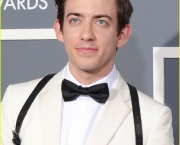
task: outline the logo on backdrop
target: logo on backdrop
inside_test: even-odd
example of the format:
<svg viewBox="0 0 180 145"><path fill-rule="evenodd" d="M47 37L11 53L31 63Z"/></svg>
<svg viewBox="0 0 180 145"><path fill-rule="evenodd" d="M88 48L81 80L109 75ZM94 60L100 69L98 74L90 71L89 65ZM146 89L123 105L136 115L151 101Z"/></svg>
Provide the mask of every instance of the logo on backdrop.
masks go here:
<svg viewBox="0 0 180 145"><path fill-rule="evenodd" d="M47 1L45 0L1 0L1 4L2 10L11 10L9 9L13 10L11 9L16 10L29 10L38 9L43 10L47 9L48 5Z"/></svg>

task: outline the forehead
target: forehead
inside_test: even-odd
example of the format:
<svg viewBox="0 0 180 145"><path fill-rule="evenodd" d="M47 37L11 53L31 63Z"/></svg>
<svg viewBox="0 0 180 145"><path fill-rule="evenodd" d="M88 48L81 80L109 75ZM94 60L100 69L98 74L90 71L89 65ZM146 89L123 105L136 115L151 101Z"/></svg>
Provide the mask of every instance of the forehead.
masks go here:
<svg viewBox="0 0 180 145"><path fill-rule="evenodd" d="M66 0L65 5L65 16L68 13L72 12L76 12L89 15L103 14L107 14L113 16L117 17L115 16L117 15L116 11L117 11L116 9L115 0Z"/></svg>

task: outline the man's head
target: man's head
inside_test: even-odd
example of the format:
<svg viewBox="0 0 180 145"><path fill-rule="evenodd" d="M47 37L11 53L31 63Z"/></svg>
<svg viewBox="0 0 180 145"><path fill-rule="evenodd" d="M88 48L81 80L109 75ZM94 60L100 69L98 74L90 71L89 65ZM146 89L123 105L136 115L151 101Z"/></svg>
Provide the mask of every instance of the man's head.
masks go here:
<svg viewBox="0 0 180 145"><path fill-rule="evenodd" d="M82 79L83 75L86 81L93 82L107 75L111 70L113 66L117 47L122 47L128 40L131 34L131 26L129 25L129 21L132 10L130 3L127 3L127 0L120 1L112 0L68 0L64 1L64 3L59 0L57 6L58 4L58 17L54 24L54 29L58 40L64 43L65 48L68 55L69 65L70 70L77 79L77 80ZM117 15L123 15L123 20L120 16L118 20ZM93 79L86 75L92 75ZM117 7L117 4L124 8ZM120 22L120 26L116 26L119 24ZM119 14L116 13L119 12Z"/></svg>
<svg viewBox="0 0 180 145"><path fill-rule="evenodd" d="M118 22L117 27L117 29L118 35L127 23L128 25L130 22L131 15L133 11L133 8L130 1L128 0L115 0L116 4L117 18ZM58 10L57 13L57 19L58 19L60 23L60 28L62 32L64 19L64 14L65 4L67 0L55 0L55 4Z"/></svg>

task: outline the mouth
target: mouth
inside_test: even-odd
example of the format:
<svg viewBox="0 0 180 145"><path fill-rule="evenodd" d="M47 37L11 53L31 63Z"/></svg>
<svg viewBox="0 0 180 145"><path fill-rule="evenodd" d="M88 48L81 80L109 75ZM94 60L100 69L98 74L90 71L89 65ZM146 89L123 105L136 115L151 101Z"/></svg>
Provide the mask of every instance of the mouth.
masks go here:
<svg viewBox="0 0 180 145"><path fill-rule="evenodd" d="M86 53L89 54L94 53L98 51L98 48L86 47L80 47L75 49L77 50L77 51L82 53Z"/></svg>

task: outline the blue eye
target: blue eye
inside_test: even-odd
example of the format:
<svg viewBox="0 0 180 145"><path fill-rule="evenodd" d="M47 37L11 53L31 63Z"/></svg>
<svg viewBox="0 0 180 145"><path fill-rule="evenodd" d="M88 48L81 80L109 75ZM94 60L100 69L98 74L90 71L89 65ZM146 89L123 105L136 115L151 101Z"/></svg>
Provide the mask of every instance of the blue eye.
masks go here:
<svg viewBox="0 0 180 145"><path fill-rule="evenodd" d="M71 23L75 23L79 22L79 20L75 18L74 18L70 20Z"/></svg>
<svg viewBox="0 0 180 145"><path fill-rule="evenodd" d="M103 20L98 20L98 23L102 25L105 25L107 23Z"/></svg>

